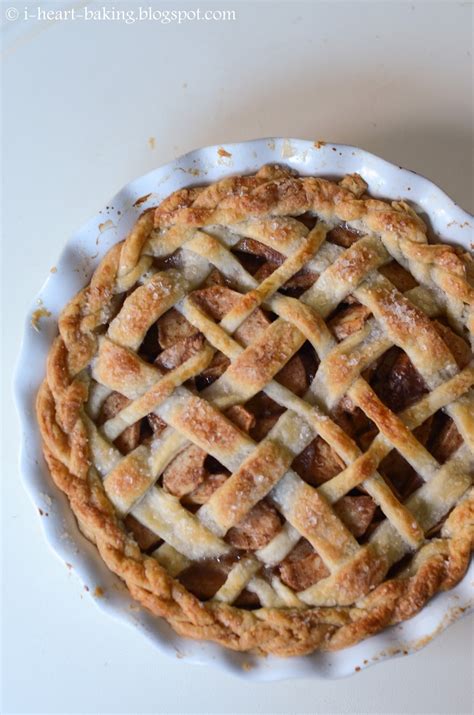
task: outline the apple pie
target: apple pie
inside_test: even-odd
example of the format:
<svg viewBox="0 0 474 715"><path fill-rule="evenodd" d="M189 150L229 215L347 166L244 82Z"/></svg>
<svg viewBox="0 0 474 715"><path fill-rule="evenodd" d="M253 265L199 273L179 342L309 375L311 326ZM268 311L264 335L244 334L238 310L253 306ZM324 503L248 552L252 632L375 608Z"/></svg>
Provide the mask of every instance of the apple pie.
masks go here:
<svg viewBox="0 0 474 715"><path fill-rule="evenodd" d="M438 591L452 588L467 571L474 535L474 365L471 345L474 332L473 260L464 250L433 241L423 220L405 201L372 199L361 176L347 175L338 182L296 174L285 167L268 164L253 175L228 177L211 185L181 189L141 215L129 235L106 254L87 285L63 309L36 405L46 461L55 483L67 496L82 533L95 545L105 565L123 581L133 598L184 636L213 641L236 650L290 656L343 648L416 614Z"/></svg>

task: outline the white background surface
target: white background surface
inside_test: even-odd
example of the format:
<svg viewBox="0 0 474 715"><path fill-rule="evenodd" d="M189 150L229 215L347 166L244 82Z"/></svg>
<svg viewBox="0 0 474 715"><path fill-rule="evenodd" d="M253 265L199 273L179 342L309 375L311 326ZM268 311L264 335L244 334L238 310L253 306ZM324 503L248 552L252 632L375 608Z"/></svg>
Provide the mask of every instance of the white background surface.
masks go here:
<svg viewBox="0 0 474 715"><path fill-rule="evenodd" d="M198 6L236 9L236 22L172 24L104 22L7 23L4 12L15 2L1 2L5 60L2 98L4 207L2 243L4 358L3 362L2 595L2 704L4 713L354 713L472 713L473 659L472 619L462 619L419 654L381 664L342 682L298 680L286 683L251 684L205 667L194 666L161 655L137 634L99 613L67 568L53 557L42 539L37 514L20 486L17 465L17 426L12 407L10 383L25 311L67 238L126 182L190 149L203 145L270 135L284 135L353 143L429 176L466 209L474 211L472 131L472 3L447 2L223 3ZM24 2L15 7L36 12L37 3ZM114 3L115 8L138 8L139 3ZM180 9L199 5L175 4L162 7ZM59 6L41 2L43 9Z"/></svg>

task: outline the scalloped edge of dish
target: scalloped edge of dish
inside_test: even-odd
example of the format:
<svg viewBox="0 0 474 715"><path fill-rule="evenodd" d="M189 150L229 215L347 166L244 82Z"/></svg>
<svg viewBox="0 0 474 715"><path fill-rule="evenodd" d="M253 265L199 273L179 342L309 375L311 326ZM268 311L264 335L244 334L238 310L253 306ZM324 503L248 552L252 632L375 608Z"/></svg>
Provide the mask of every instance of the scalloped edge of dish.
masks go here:
<svg viewBox="0 0 474 715"><path fill-rule="evenodd" d="M24 486L40 514L44 535L53 552L77 575L98 607L113 617L139 630L162 652L194 664L212 665L238 676L257 681L283 680L300 677L338 678L347 676L388 658L410 654L422 648L450 624L473 609L474 562L463 579L453 590L438 595L415 617L342 651L285 659L234 652L212 643L184 639L175 634L166 622L151 615L132 600L123 584L102 562L94 546L81 535L65 497L52 482L43 459L34 412L34 399L44 372L44 359L56 332L57 315L67 300L84 285L101 258L113 244L124 237L140 212L180 187L212 182L234 173L248 173L269 162L286 163L301 173L333 177L357 171L366 180L372 195L408 200L428 216L434 234L469 248L469 230L474 224L474 218L454 203L445 192L423 176L394 165L364 150L352 146L296 139L265 138L238 143L210 146L192 151L128 183L111 201L68 240L59 258L55 272L51 273L36 296L27 316L14 381L14 395L21 426L20 470ZM33 317L44 309L48 314L34 331ZM40 357L33 369L28 357L33 349Z"/></svg>

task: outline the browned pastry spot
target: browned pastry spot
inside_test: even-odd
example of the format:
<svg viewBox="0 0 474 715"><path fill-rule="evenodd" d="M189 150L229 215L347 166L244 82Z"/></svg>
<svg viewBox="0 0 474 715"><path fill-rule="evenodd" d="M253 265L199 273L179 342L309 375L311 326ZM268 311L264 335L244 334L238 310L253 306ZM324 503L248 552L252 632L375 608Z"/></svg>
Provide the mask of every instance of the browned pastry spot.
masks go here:
<svg viewBox="0 0 474 715"><path fill-rule="evenodd" d="M368 185L365 181L359 174L354 173L352 174L346 174L338 183L339 186L350 191L358 199L364 197L369 198L367 194Z"/></svg>
<svg viewBox="0 0 474 715"><path fill-rule="evenodd" d="M117 392L114 392L107 397L102 406L99 417L99 425L114 417L130 403L129 399ZM140 443L140 420L125 429L119 436L114 443L123 454L127 454L133 450Z"/></svg>
<svg viewBox="0 0 474 715"><path fill-rule="evenodd" d="M282 524L277 511L267 503L262 501L254 507L238 525L230 529L226 536L226 541L236 548L253 551L262 548L270 542L277 534L281 529Z"/></svg>

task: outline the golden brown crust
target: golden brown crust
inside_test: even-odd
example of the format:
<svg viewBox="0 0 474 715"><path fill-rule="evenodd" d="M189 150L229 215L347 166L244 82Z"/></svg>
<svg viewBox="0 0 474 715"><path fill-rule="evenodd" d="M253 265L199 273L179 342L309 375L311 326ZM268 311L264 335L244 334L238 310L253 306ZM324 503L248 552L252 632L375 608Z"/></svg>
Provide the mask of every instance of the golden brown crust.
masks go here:
<svg viewBox="0 0 474 715"><path fill-rule="evenodd" d="M428 244L422 222L407 205L363 198L366 186L359 176L347 177L338 184L315 177L297 177L281 167L267 166L253 176L228 178L208 187L180 190L141 217L128 238L109 250L87 287L66 306L59 320L60 333L48 356L47 377L37 396L37 411L46 460L54 481L66 495L85 535L94 542L107 566L123 579L133 596L184 636L214 641L233 649L289 656L346 647L416 613L438 591L452 587L465 574L474 540L474 494L460 478L445 495L452 510L437 539L421 543L419 523L409 524L405 507L392 499L375 469L394 445L422 471L428 490L441 483L444 471L471 469L461 448L440 468L412 433L422 415L431 416L429 404L422 401L396 416L359 375L367 365L350 357L358 352L374 359L385 346L401 345L442 406L447 405L463 439L472 445L473 418L465 398L472 381L465 344L458 336L450 347L445 326L435 327L420 305L400 293L414 288L398 270L375 272L393 256L419 283L446 297L448 318L472 330L473 291L466 277L466 259L450 246ZM251 612L216 599L200 603L156 558L141 551L155 542L144 524L133 525L134 513L121 517L150 487L149 456L145 445L137 445L137 410L145 404L152 417L173 426L175 440L161 469L170 492L190 495L218 529L211 546L225 554L229 547L218 537L226 533L249 549L265 549L270 540L279 538L281 522L274 507L260 501L276 483L275 505L323 557L317 578L296 575L287 568L286 583L300 585L301 593L285 592L286 607L263 607ZM283 406L319 431L345 469L318 489L287 477L292 458L314 439L314 431L293 455L291 442L284 446L276 419L271 434L255 448L252 415L237 406L271 384L272 396L289 401L289 390L301 396L304 370L293 355L307 339L322 356L321 370L332 393L319 386L315 401L330 410L336 395L345 394L377 425L380 433L363 457L353 440L343 437L332 422L295 397ZM149 328L188 293L178 271L159 272L128 296L120 309L118 301L151 266L156 233L161 235L171 252L188 242L188 252L210 251L217 265L221 259L219 242L209 237L199 245L199 227L240 223L245 239L266 247L261 256L278 264L273 272L263 272L261 285L241 300L240 294L218 284L195 292L185 317L197 321L206 339L212 334L212 351L189 322L178 327L190 344L174 350L176 323L160 322L157 335L162 348L172 350L151 366L135 354ZM340 232L339 243L347 248L322 278L320 296L313 288L313 303L307 306L279 298L271 307L282 311L272 323L259 307L286 284L285 256L295 256L304 240L315 241L291 274L295 276L325 237L295 226L292 218L310 211L333 226L346 222L370 235L366 240ZM169 394L193 375L193 359L200 372L211 364L215 347L232 362L212 387L216 396L235 392L239 399L219 405L228 417L199 397L193 396L161 413L159 408ZM363 514L354 523L355 503L337 499L352 487L363 484L398 529L385 553L383 525L378 536L361 548L353 536L374 511L370 496L357 497ZM111 399L103 416L105 426L100 434L90 419L91 382L86 369L92 362L93 378L121 395L120 406ZM347 310L348 318L328 322L342 342L338 346L324 322L332 308L322 287L330 278L336 305L353 291L362 306ZM206 490L204 454L222 455L241 454L230 476L212 474ZM420 546L408 568L384 582L389 566L404 554L400 533ZM252 517L239 535L238 526L258 504L265 504L261 531L252 528ZM443 402L444 384L454 384L458 369L463 367L466 385ZM126 458L113 448L105 449L118 428ZM143 394L155 386L165 370L168 381L153 393L153 408ZM371 329L370 313L386 331L383 340ZM229 321L228 335L214 321ZM286 382L277 376L287 364ZM99 337L107 324L108 337ZM371 285L367 275L378 276ZM186 446L191 435L195 447Z"/></svg>

